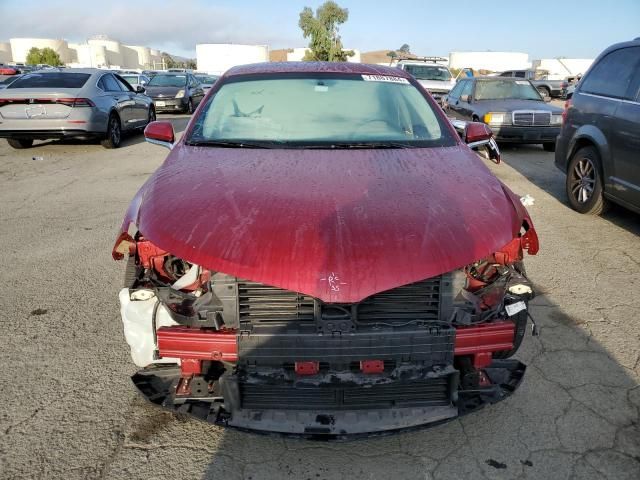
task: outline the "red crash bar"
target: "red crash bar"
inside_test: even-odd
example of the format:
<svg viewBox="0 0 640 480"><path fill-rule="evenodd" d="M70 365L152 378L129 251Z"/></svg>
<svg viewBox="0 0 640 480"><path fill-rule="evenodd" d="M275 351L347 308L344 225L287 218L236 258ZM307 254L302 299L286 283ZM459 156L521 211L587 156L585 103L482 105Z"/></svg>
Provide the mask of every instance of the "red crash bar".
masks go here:
<svg viewBox="0 0 640 480"><path fill-rule="evenodd" d="M183 373L198 373L200 361L211 360L234 362L238 361L238 350L235 330L226 330L218 331L180 326L160 327L157 332L157 340L160 357L178 358L182 359L185 367ZM455 356L468 355L473 356L473 363L476 368L482 368L491 364L493 352L512 350L514 341L515 325L512 321L501 321L473 326L456 328L455 348L454 352ZM363 371L371 370L374 366L367 364ZM379 366L375 364L375 371L379 370Z"/></svg>
<svg viewBox="0 0 640 480"><path fill-rule="evenodd" d="M160 327L157 331L157 341L159 353L161 357L201 360L214 360L232 362L238 361L238 351L235 330L227 330L217 331L178 326Z"/></svg>
<svg viewBox="0 0 640 480"><path fill-rule="evenodd" d="M474 360L474 367L478 368L482 368L491 364L492 358L492 353L498 351L508 351L513 348L515 325L512 321L500 321L498 322L488 323L475 326L461 327L456 329L455 347L454 353L456 356L467 355L472 355Z"/></svg>

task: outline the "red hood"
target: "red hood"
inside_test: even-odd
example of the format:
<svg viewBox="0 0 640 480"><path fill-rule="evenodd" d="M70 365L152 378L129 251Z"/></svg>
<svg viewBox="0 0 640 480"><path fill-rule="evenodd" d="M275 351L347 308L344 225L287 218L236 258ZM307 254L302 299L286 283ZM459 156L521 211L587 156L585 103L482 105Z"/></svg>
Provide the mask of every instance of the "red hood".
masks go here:
<svg viewBox="0 0 640 480"><path fill-rule="evenodd" d="M496 251L512 240L521 227L524 209L516 209L508 191L490 172L479 158L464 145L446 148L369 150L225 149L185 146L179 143L166 161L144 185L132 203L123 227L134 221L144 236L163 249L208 269L310 295L328 302L356 302L375 293L454 270Z"/></svg>

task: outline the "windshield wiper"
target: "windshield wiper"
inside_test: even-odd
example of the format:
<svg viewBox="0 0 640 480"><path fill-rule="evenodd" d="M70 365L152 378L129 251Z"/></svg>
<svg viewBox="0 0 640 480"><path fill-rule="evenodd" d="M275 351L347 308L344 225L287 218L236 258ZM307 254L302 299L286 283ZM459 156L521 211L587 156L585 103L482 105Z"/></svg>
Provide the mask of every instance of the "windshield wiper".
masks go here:
<svg viewBox="0 0 640 480"><path fill-rule="evenodd" d="M324 145L312 146L310 148L342 149L395 149L416 148L415 146L397 142L356 142L352 143L336 143ZM303 148L309 148L308 146Z"/></svg>
<svg viewBox="0 0 640 480"><path fill-rule="evenodd" d="M212 140L193 140L185 142L188 146L209 146L227 148L262 148L266 149L271 148L275 148L275 146L271 144L258 142L236 141Z"/></svg>

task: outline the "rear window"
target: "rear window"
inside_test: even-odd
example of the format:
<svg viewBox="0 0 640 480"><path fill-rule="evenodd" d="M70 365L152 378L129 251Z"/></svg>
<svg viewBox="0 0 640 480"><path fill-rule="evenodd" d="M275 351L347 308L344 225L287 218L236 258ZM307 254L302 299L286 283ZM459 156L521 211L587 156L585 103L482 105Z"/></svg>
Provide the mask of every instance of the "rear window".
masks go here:
<svg viewBox="0 0 640 480"><path fill-rule="evenodd" d="M630 47L616 50L608 54L603 58L599 62L582 81L579 88L580 92L588 93L616 98L624 98L631 81L632 76L636 69L640 60L640 47Z"/></svg>
<svg viewBox="0 0 640 480"><path fill-rule="evenodd" d="M83 87L91 75L84 73L46 72L48 73L39 72L24 75L7 87L8 89L27 88L79 88Z"/></svg>

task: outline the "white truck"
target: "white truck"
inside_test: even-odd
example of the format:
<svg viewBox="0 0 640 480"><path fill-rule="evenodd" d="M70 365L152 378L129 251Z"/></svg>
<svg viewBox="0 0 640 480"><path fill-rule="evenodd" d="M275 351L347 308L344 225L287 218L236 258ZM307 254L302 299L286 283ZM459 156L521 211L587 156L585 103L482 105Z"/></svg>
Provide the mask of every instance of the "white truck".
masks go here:
<svg viewBox="0 0 640 480"><path fill-rule="evenodd" d="M456 84L456 80L446 65L442 63L448 60L442 57L422 57L408 60L404 59L398 61L397 67L412 75L422 86L430 92L438 104L442 106L443 99Z"/></svg>

